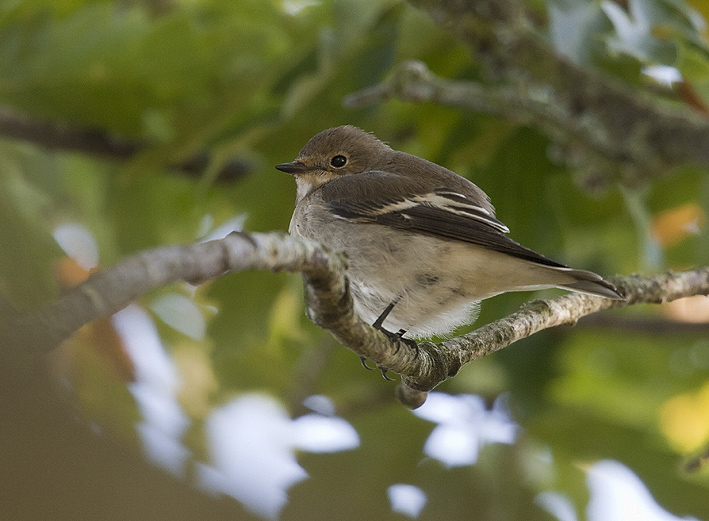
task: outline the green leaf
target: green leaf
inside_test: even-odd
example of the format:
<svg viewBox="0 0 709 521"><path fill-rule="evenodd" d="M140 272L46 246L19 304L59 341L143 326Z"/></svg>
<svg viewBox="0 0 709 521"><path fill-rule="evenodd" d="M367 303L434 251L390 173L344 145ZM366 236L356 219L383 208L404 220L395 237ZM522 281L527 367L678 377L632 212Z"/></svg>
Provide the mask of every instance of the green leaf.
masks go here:
<svg viewBox="0 0 709 521"><path fill-rule="evenodd" d="M35 308L58 294L58 286L54 276L54 261L61 256L61 250L49 231L45 214L50 201L47 195L28 182L22 174L19 164L6 155L0 166L0 248L0 290L19 308Z"/></svg>
<svg viewBox="0 0 709 521"><path fill-rule="evenodd" d="M686 42L681 42L678 46L679 52L676 66L682 74L683 78L688 81L703 100L705 104L709 104L709 49L701 48Z"/></svg>
<svg viewBox="0 0 709 521"><path fill-rule="evenodd" d="M557 51L578 64L590 65L598 48L599 41L598 34L605 30L607 22L601 8L601 3L581 1L550 1L549 6L549 31L552 44Z"/></svg>

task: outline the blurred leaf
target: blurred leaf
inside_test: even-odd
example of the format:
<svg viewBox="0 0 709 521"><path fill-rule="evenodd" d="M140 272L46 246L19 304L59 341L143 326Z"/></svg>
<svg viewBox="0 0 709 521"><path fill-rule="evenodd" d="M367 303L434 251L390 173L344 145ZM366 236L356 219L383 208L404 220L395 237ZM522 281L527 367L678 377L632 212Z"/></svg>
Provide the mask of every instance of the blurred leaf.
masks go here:
<svg viewBox="0 0 709 521"><path fill-rule="evenodd" d="M29 308L36 307L57 295L58 288L53 269L54 263L63 253L51 235L47 221L47 210L51 201L47 194L23 177L21 163L11 156L11 150L4 147L4 160L0 162L0 243L0 290L19 308Z"/></svg>
<svg viewBox="0 0 709 521"><path fill-rule="evenodd" d="M702 0L687 0L687 4L691 6L695 11L695 15L701 22L706 23L705 21L709 18L709 5ZM706 27L703 27L703 30L706 31Z"/></svg>
<svg viewBox="0 0 709 521"><path fill-rule="evenodd" d="M652 231L654 236L661 246L668 247L678 243L688 236L700 234L700 231L703 226L706 216L700 207L695 203L689 203L666 211L654 216L652 224Z"/></svg>
<svg viewBox="0 0 709 521"><path fill-rule="evenodd" d="M701 449L709 440L709 417L707 413L709 409L709 384L705 384L695 393L685 393L672 397L664 403L660 412L660 427L675 450L682 453L689 453Z"/></svg>
<svg viewBox="0 0 709 521"><path fill-rule="evenodd" d="M677 473L679 459L644 431L608 422L581 408L568 407L554 409L545 414L536 416L527 427L531 435L547 440L553 440L554 453L559 465L574 465L581 461L593 461L611 458L626 464L643 480L656 500L665 508L683 515L690 515L702 520L709 515L709 510L702 498L706 496L708 484L704 481L690 479ZM564 490L571 483L559 482L559 489Z"/></svg>
<svg viewBox="0 0 709 521"><path fill-rule="evenodd" d="M683 43L678 46L679 50L678 60L676 66L682 74L683 78L689 82L705 103L709 103L709 50Z"/></svg>
<svg viewBox="0 0 709 521"><path fill-rule="evenodd" d="M157 297L150 303L150 308L165 323L180 332L195 340L204 340L206 327L206 321L202 312L193 300L185 296L173 293L168 293Z"/></svg>
<svg viewBox="0 0 709 521"><path fill-rule="evenodd" d="M656 20L659 16L658 10L655 3L643 0L628 0L629 13L622 6L610 0L602 2L601 7L613 25L616 35L608 39L609 46L613 51L633 56L644 62L654 62L667 63L672 61L672 46L657 39L654 33Z"/></svg>
<svg viewBox="0 0 709 521"><path fill-rule="evenodd" d="M672 64L675 60L676 52L673 40L683 39L697 45L704 45L704 40L701 33L704 29L704 23L698 13L682 0L629 0L627 12L620 4L607 0L600 5L604 12L614 26L615 35L608 38L608 43L612 51L623 53L633 56L644 63L655 63Z"/></svg>
<svg viewBox="0 0 709 521"><path fill-rule="evenodd" d="M593 63L594 54L599 51L598 33L605 32L607 20L602 11L602 4L597 2L553 0L549 2L549 20L550 24L549 31L552 43L559 53L569 58L576 63L588 65Z"/></svg>
<svg viewBox="0 0 709 521"><path fill-rule="evenodd" d="M550 390L552 400L564 406L582 406L608 421L623 424L636 429L655 426L660 405L673 394L687 387L692 382L703 381L703 375L688 368L692 375L691 379L685 377L685 372L680 368L675 369L673 358L675 351L682 346L683 341L667 339L660 344L650 337L640 338L617 334L582 334L578 333L566 341L561 363L562 376L556 379ZM633 402L633 407L624 407L623 403ZM642 366L638 365L637 360L642 360Z"/></svg>
<svg viewBox="0 0 709 521"><path fill-rule="evenodd" d="M196 200L194 187L195 183L190 180L160 173L125 182L119 178L111 179L109 207L103 211L109 211L116 230L116 234L123 252L131 252L165 243L182 243L195 239L202 216L201 209ZM146 222L151 224L145 227Z"/></svg>
<svg viewBox="0 0 709 521"><path fill-rule="evenodd" d="M546 152L547 140L535 132L522 127L507 137L497 148L491 162L474 174L475 182L486 191L497 210L497 215L511 230L510 237L552 257L559 251L561 235L559 229L559 223L551 216L550 203L543 188L559 169L549 161Z"/></svg>

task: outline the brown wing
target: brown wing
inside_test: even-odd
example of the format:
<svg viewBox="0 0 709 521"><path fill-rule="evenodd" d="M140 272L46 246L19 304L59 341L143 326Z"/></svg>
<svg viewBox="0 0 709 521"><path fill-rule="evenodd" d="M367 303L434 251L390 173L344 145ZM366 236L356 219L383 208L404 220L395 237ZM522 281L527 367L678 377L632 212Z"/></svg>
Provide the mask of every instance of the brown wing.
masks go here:
<svg viewBox="0 0 709 521"><path fill-rule="evenodd" d="M479 192L466 193L462 190L452 190L447 187L433 187L411 182L407 177L380 171L369 171L333 180L322 187L322 197L333 213L340 218L365 223L375 223L435 237L466 242L547 266L560 267L565 266L515 242L504 235L508 230L504 224L495 218L489 203L481 204Z"/></svg>

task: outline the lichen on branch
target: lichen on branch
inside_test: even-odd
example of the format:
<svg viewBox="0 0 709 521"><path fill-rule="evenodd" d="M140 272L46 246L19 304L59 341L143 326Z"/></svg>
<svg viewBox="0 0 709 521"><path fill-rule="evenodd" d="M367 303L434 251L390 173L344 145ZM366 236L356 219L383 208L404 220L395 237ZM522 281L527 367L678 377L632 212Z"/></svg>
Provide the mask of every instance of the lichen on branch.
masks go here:
<svg viewBox="0 0 709 521"><path fill-rule="evenodd" d="M462 366L476 359L499 350L538 331L561 324L572 324L582 317L608 308L644 303L660 303L688 296L709 294L709 267L648 277L637 276L617 277L611 280L627 297L625 302L578 294L568 294L555 299L532 302L514 314L484 326L471 333L439 343L422 342L416 346L386 335L360 319L355 313L346 277L346 260L342 254L329 251L315 242L281 233L249 233L233 232L225 238L206 242L166 247L143 252L93 276L36 312L13 311L5 302L3 316L0 320L0 340L14 358L45 353L72 335L83 325L119 310L138 298L161 287L179 281L199 283L233 272L249 270L287 271L302 274L305 284L308 315L316 324L330 332L340 343L360 356L371 360L381 368L401 374L403 387L396 394L407 406L415 407L423 403L426 393L457 373Z"/></svg>

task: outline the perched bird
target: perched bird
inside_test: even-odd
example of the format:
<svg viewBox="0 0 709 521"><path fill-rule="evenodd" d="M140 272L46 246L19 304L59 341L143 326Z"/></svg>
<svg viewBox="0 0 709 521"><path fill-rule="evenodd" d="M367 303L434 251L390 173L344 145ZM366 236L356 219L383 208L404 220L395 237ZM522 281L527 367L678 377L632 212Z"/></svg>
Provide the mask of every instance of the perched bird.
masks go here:
<svg viewBox="0 0 709 521"><path fill-rule="evenodd" d="M297 190L296 203L289 230L291 234L314 240L331 249L345 252L349 263L348 276L356 312L365 320L386 331L419 338L450 334L455 328L474 320L480 300L508 291L525 291L553 287L614 299L623 299L614 286L595 273L567 267L521 245L507 237L508 228L495 217L495 211L486 194L469 180L443 167L416 156L394 150L371 134L352 126L341 126L322 131L309 140L294 161L277 165L277 169L295 176Z"/></svg>

